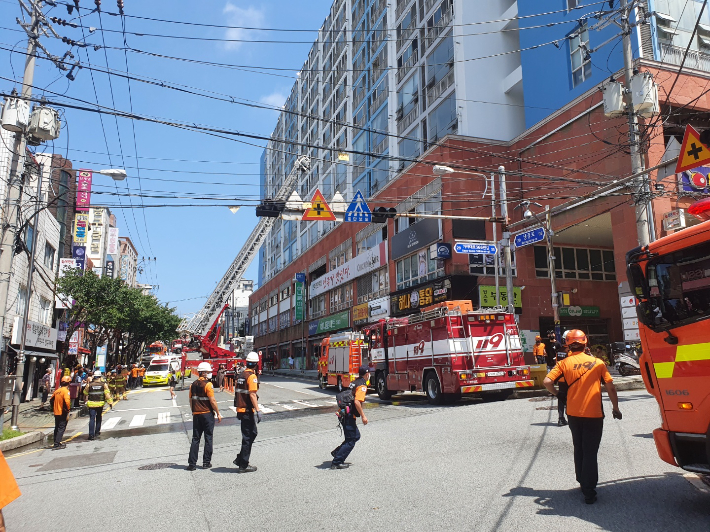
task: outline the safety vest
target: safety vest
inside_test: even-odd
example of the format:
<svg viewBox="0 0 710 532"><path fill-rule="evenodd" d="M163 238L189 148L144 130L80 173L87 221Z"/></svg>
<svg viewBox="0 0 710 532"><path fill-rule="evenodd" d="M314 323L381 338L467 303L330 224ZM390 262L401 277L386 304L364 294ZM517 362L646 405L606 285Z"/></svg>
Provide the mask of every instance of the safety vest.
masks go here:
<svg viewBox="0 0 710 532"><path fill-rule="evenodd" d="M88 385L88 394L87 401L93 403L100 403L100 405L90 405L93 406L103 406L105 403L105 384L102 380L94 381Z"/></svg>
<svg viewBox="0 0 710 532"><path fill-rule="evenodd" d="M191 393L192 411L195 412L200 411L205 412L203 411L212 412L212 407L205 388L208 383L207 380L199 379L191 384Z"/></svg>
<svg viewBox="0 0 710 532"><path fill-rule="evenodd" d="M249 411L253 410L253 404L250 398L248 387L248 378L256 373L251 369L246 369L237 375L235 391L235 406L239 409L244 409L245 411ZM257 391L258 389L258 382L257 384Z"/></svg>

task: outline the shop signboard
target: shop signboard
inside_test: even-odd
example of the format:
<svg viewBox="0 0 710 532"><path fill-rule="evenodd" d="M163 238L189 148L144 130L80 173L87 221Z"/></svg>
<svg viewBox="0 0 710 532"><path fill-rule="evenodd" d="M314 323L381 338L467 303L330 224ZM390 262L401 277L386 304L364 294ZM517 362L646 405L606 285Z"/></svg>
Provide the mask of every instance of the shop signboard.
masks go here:
<svg viewBox="0 0 710 532"><path fill-rule="evenodd" d="M26 347L34 347L55 351L58 331L50 326L29 320L27 321L26 334L25 343ZM19 345L21 341L22 326L23 320L18 316L14 318L11 341L12 344Z"/></svg>
<svg viewBox="0 0 710 532"><path fill-rule="evenodd" d="M600 308L596 306L570 306L566 307L559 307L559 317L577 317L596 318L600 317Z"/></svg>
<svg viewBox="0 0 710 532"><path fill-rule="evenodd" d="M337 330L349 327L350 323L349 321L350 311L348 310L317 320L311 321L309 324L309 336Z"/></svg>
<svg viewBox="0 0 710 532"><path fill-rule="evenodd" d="M350 260L344 264L325 274L311 282L309 289L309 298L313 298L365 274L378 269L383 266L387 265L387 242L381 242L380 244L364 252Z"/></svg>
<svg viewBox="0 0 710 532"><path fill-rule="evenodd" d="M89 214L84 214L76 213L75 218L73 240L74 244L85 244L87 241L87 235L89 218Z"/></svg>
<svg viewBox="0 0 710 532"><path fill-rule="evenodd" d="M75 212L89 212L92 180L92 170L80 170L78 174L76 196L76 203Z"/></svg>
<svg viewBox="0 0 710 532"><path fill-rule="evenodd" d="M119 228L114 227L110 227L108 231L108 239L107 254L112 255L117 255L119 250Z"/></svg>
<svg viewBox="0 0 710 532"><path fill-rule="evenodd" d="M355 322L366 321L369 317L369 303L363 303L353 307L353 321Z"/></svg>
<svg viewBox="0 0 710 532"><path fill-rule="evenodd" d="M86 247L82 246L72 245L72 258L76 260L76 267L81 270L85 270L86 251Z"/></svg>
<svg viewBox="0 0 710 532"><path fill-rule="evenodd" d="M442 279L425 284L409 289L400 290L390 296L390 310L391 316L399 316L409 314L423 307L442 302L451 299L451 283L449 279Z"/></svg>
<svg viewBox="0 0 710 532"><path fill-rule="evenodd" d="M496 292L495 286L481 285L479 287L479 301L480 307L496 307ZM513 287L513 306L517 308L522 308L522 291L520 287ZM507 287L499 287L500 301L500 305L504 307L508 306Z"/></svg>
<svg viewBox="0 0 710 532"><path fill-rule="evenodd" d="M389 295L384 297L373 300L368 303L369 309L369 316L371 321L375 321L384 318L389 317L390 309L390 299Z"/></svg>
<svg viewBox="0 0 710 532"><path fill-rule="evenodd" d="M440 232L439 219L423 219L412 226L391 237L392 253L392 259L396 260L433 243L441 238Z"/></svg>
<svg viewBox="0 0 710 532"><path fill-rule="evenodd" d="M300 282L295 283L295 317L294 319L298 322L302 321L303 319L304 296L303 292L304 285Z"/></svg>

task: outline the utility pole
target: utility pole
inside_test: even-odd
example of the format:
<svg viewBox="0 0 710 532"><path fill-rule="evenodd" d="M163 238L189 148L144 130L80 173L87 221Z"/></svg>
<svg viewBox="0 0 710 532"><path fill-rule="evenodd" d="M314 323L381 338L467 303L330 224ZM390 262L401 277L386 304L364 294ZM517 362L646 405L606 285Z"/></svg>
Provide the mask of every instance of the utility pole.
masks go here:
<svg viewBox="0 0 710 532"><path fill-rule="evenodd" d="M562 342L562 337L559 310L559 298L556 288L555 265L555 259L553 243L552 239L554 235L552 228L552 216L549 205L545 205L546 227L546 238L548 261L548 270L551 288L551 300L553 315L555 335L558 342Z"/></svg>
<svg viewBox="0 0 710 532"><path fill-rule="evenodd" d="M507 299L508 303L507 307L509 312L514 313L514 298L512 272L512 263L510 241L511 234L507 227L509 220L508 216L507 195L505 168L504 166L499 166L498 171L499 175L501 203L501 213L503 220L502 245L504 249L504 254L506 281Z"/></svg>
<svg viewBox="0 0 710 532"><path fill-rule="evenodd" d="M491 217L496 218L496 203L495 180L495 173L491 172L490 176L491 182ZM499 258L496 256L495 271L495 289L496 307L500 307L499 280L499 270L498 266ZM492 223L492 232L493 240L498 246L497 235L497 223Z"/></svg>
<svg viewBox="0 0 710 532"><path fill-rule="evenodd" d="M17 132L15 136L7 190L8 197L2 223L2 237L0 241L0 247L3 251L0 255L0 335L4 335L6 323L8 292L14 254L13 252L20 210L21 192L23 183L26 142L26 132ZM35 58L39 31L40 13L42 6L42 1L31 1L31 24L28 32L28 41L21 96L25 101L31 97L35 65ZM16 427L23 382L24 362L23 355L20 354L14 386L12 425ZM27 304L29 308L30 300L28 296ZM25 322L22 327L27 327ZM7 347L3 345L5 352Z"/></svg>
<svg viewBox="0 0 710 532"><path fill-rule="evenodd" d="M628 116L629 140L631 157L632 173L635 174L644 170L644 163L642 158L638 127L638 119L633 107L631 88L631 81L633 74L633 61L631 35L632 29L630 21L631 9L627 0L621 0L621 6L622 12L621 16L625 85L626 89L625 94ZM638 241L640 246L647 246L655 237L655 230L653 223L652 207L650 197L650 191L647 174L644 174L636 180L634 187L635 191L635 206Z"/></svg>

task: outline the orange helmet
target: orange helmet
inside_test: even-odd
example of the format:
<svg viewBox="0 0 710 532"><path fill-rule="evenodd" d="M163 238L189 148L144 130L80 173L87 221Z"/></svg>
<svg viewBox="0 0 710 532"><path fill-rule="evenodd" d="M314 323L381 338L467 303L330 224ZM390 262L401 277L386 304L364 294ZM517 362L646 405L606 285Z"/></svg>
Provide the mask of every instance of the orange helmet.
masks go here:
<svg viewBox="0 0 710 532"><path fill-rule="evenodd" d="M566 345L569 346L575 343L586 345L588 341L586 334L582 330L574 329L569 331L566 335Z"/></svg>
<svg viewBox="0 0 710 532"><path fill-rule="evenodd" d="M70 376L65 376L61 378L61 383L71 383L72 380Z"/></svg>

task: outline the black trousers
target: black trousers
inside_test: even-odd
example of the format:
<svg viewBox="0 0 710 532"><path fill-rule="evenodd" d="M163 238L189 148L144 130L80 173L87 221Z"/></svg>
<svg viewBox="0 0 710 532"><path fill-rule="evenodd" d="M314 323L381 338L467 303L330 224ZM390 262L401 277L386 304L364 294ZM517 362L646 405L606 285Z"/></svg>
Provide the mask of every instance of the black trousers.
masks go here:
<svg viewBox="0 0 710 532"><path fill-rule="evenodd" d="M569 387L567 383L561 380L558 384L558 393L557 397L558 401L558 414L560 420L564 418L566 403L567 405L567 394Z"/></svg>
<svg viewBox="0 0 710 532"><path fill-rule="evenodd" d="M241 449L237 457L237 463L240 468L246 468L249 464L252 445L254 442L258 434L257 425L253 411L248 411L241 414L241 422L242 444Z"/></svg>
<svg viewBox="0 0 710 532"><path fill-rule="evenodd" d="M344 442L334 450L333 465L343 464L353 449L356 443L360 438L360 433L356 423L356 417L349 415L342 420L342 425L344 436Z"/></svg>
<svg viewBox="0 0 710 532"><path fill-rule="evenodd" d="M203 456L203 464L207 464L211 462L211 458L213 453L213 435L215 423L214 413L210 412L211 413L197 414L193 415L193 434L188 461L189 465L196 465L198 457L200 441L204 433L205 441Z"/></svg>
<svg viewBox="0 0 710 532"><path fill-rule="evenodd" d="M68 420L68 413L65 413L61 415L55 415L54 443L54 447L59 446L64 436L64 433L66 429Z"/></svg>
<svg viewBox="0 0 710 532"><path fill-rule="evenodd" d="M586 498L596 495L596 488L598 481L598 466L597 457L603 430L603 418L591 418L568 416L569 426L571 431L574 449L574 458L576 478Z"/></svg>
<svg viewBox="0 0 710 532"><path fill-rule="evenodd" d="M94 437L100 434L101 430L102 419L103 411L103 406L99 407L95 407L89 408L89 436Z"/></svg>

